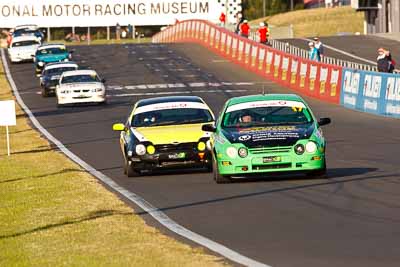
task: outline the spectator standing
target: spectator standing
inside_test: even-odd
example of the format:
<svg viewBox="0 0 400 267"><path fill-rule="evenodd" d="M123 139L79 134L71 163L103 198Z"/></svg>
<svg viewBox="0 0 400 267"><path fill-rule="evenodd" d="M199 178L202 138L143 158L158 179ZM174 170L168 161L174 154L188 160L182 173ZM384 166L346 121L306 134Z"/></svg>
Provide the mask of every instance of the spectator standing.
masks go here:
<svg viewBox="0 0 400 267"><path fill-rule="evenodd" d="M119 40L120 40L121 34L121 27L119 23L117 23L116 26L116 39Z"/></svg>
<svg viewBox="0 0 400 267"><path fill-rule="evenodd" d="M226 16L224 12L221 12L221 14L219 18L219 20L221 24L221 26L225 27L226 20Z"/></svg>
<svg viewBox="0 0 400 267"><path fill-rule="evenodd" d="M243 23L244 19L241 13L239 11L236 16L237 24L236 23L235 33L238 34L240 33L240 25Z"/></svg>
<svg viewBox="0 0 400 267"><path fill-rule="evenodd" d="M320 61L320 59L317 48L315 47L314 42L309 42L309 59L311 60Z"/></svg>
<svg viewBox="0 0 400 267"><path fill-rule="evenodd" d="M248 25L248 21L246 20L244 20L242 24L240 26L240 35L243 37L248 38L250 30L250 26Z"/></svg>
<svg viewBox="0 0 400 267"><path fill-rule="evenodd" d="M318 50L318 54L320 59L321 60L324 55L324 48L323 44L318 37L315 37L314 40L314 45L317 50Z"/></svg>
<svg viewBox="0 0 400 267"><path fill-rule="evenodd" d="M386 50L383 48L379 48L378 50L377 65L378 71L386 73L393 72L394 68L394 65L392 64L392 60L391 56L390 51Z"/></svg>
<svg viewBox="0 0 400 267"><path fill-rule="evenodd" d="M262 23L261 21L259 29L258 28L257 32L259 36L259 39L260 43L267 45L268 43L268 29L263 21Z"/></svg>
<svg viewBox="0 0 400 267"><path fill-rule="evenodd" d="M389 68L388 72L391 73L393 73L395 69L395 65L396 63L393 59L390 51L388 50L386 50L387 57L389 61Z"/></svg>

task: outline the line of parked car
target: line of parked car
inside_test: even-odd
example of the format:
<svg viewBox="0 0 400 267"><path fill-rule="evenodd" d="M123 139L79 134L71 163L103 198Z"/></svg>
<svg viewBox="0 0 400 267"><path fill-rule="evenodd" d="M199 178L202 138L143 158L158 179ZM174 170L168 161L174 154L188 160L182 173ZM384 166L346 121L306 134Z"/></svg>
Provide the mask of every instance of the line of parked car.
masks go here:
<svg viewBox="0 0 400 267"><path fill-rule="evenodd" d="M34 25L22 25L16 27L12 32L11 36L8 40L8 53L11 63L16 63L33 62L36 76L40 78L41 95L44 97L56 96L57 100L57 105L60 106L78 103L106 103L106 93L105 80L100 78L96 71L80 67L76 62L71 61L74 50L69 51L64 44L44 44L44 34Z"/></svg>

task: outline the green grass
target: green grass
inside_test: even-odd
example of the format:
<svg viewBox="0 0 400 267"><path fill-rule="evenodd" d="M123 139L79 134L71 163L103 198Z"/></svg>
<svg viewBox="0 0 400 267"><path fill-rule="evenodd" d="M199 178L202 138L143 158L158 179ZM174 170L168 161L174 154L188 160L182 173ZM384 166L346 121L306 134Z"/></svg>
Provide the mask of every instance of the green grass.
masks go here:
<svg viewBox="0 0 400 267"><path fill-rule="evenodd" d="M17 112L17 126L10 128L12 156L6 157L5 127L0 127L0 266L208 266L222 266L226 265L222 259L208 254L201 248L193 248L160 233L157 229L150 227L114 194L108 191L94 178L49 145L47 141L40 137L39 133L31 128L19 106ZM13 99L9 87L4 75L4 71L0 65L0 100Z"/></svg>
<svg viewBox="0 0 400 267"><path fill-rule="evenodd" d="M293 25L295 37L327 36L336 35L339 33L363 33L363 22L364 16L363 12L357 12L350 7L339 7L337 8L324 8L300 10L291 12L283 13L272 16L251 21L251 24L257 24L261 21L267 20L269 24L276 26L286 26ZM273 38L273 29L270 34Z"/></svg>

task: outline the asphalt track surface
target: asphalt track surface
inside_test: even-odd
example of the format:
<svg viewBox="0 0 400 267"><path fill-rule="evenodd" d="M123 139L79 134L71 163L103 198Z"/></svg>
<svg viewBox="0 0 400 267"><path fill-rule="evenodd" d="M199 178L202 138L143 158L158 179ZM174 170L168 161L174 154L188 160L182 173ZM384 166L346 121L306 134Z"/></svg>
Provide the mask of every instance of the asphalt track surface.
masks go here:
<svg viewBox="0 0 400 267"><path fill-rule="evenodd" d="M138 45L87 46L77 47L74 57L78 63L95 68L107 81L109 88L108 104L104 106L81 106L57 108L55 98L42 98L39 94L39 81L34 76L32 64L11 64L12 75L24 101L44 127L74 153L91 165L113 179L120 185L141 196L181 225L253 259L272 266L398 266L400 261L400 172L399 168L400 134L400 124L398 120L352 111L339 106L320 102L306 97L317 117L332 117L333 123L323 129L328 142L328 179L307 179L303 177L272 177L220 185L215 184L210 173L193 170L156 174L135 178L128 178L123 175L121 153L119 149L119 134L110 130L113 123L126 120L134 102L140 98L163 94L193 94L201 96L212 108L216 114L228 98L239 95L260 93L263 81L267 92L286 93L290 91L224 60L200 46L191 44L167 45L142 44ZM134 210L151 224L160 226L136 206ZM73 175L76 170L65 170ZM34 150L19 153L34 153ZM164 88L166 84L173 84L168 88Z"/></svg>
<svg viewBox="0 0 400 267"><path fill-rule="evenodd" d="M366 36L363 35L359 36L352 35L348 36L339 36L321 37L321 42L325 44L362 58L375 62L378 55L376 50L381 47L390 50L393 58L397 62L396 67L399 68L400 60L400 49L399 42L392 40L380 37L368 35ZM325 49L324 54L328 56L358 63L372 65L364 61L347 56L339 52L326 48ZM288 42L293 45L308 50L308 42L302 39L284 39L283 41Z"/></svg>

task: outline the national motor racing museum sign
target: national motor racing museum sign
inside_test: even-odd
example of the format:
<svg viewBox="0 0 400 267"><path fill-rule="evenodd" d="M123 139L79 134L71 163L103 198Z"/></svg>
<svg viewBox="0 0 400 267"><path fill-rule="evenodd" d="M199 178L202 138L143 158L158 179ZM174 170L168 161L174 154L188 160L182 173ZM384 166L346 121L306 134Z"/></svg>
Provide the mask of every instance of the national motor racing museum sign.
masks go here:
<svg viewBox="0 0 400 267"><path fill-rule="evenodd" d="M9 28L24 24L36 24L42 27L94 26L112 26L118 23L122 25L132 24L133 25L162 25L173 24L176 20L197 19L203 19L217 22L221 12L233 14L234 10L238 9L238 1L232 0L129 0L38 0L31 1L21 0L0 0L0 27ZM232 2L236 5L234 8Z"/></svg>

